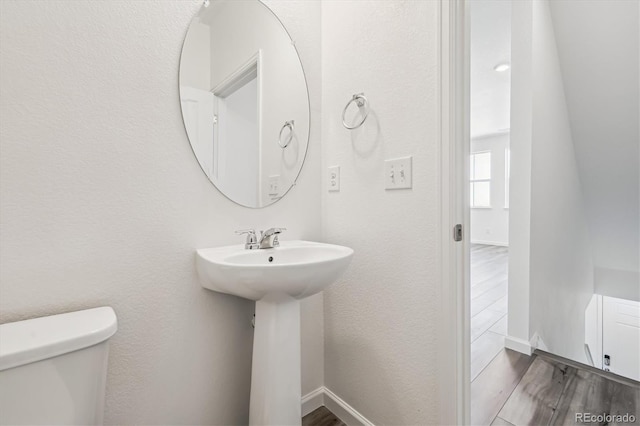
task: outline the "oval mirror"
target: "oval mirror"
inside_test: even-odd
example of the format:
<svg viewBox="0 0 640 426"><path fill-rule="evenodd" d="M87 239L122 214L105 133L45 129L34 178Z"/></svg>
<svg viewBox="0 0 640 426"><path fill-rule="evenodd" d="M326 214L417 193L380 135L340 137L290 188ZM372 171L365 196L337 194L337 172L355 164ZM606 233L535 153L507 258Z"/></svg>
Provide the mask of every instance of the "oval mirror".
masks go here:
<svg viewBox="0 0 640 426"><path fill-rule="evenodd" d="M268 7L259 1L213 0L205 3L190 25L185 39L181 56L179 76L181 108L186 131L193 151L202 169L214 185L229 199L243 206L257 208L268 206L283 197L295 183L304 162L308 144L310 112L307 85L301 62L296 49L284 26Z"/></svg>

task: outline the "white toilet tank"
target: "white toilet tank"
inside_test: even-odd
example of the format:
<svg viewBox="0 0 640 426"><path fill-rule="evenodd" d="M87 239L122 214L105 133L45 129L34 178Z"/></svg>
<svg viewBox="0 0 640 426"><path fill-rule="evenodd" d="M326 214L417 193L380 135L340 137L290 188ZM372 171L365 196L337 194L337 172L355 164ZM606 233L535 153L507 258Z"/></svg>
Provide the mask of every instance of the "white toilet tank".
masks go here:
<svg viewBox="0 0 640 426"><path fill-rule="evenodd" d="M117 331L117 321L115 313L110 306L33 319L0 325L0 425L30 424L83 425L102 424L104 408L104 399L108 358L108 339Z"/></svg>

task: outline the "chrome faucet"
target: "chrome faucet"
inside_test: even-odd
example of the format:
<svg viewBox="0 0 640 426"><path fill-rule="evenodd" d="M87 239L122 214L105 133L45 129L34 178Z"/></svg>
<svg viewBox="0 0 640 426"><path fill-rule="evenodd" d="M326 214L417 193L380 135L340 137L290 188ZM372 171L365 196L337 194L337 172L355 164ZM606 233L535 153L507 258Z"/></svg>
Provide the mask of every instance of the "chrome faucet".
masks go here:
<svg viewBox="0 0 640 426"><path fill-rule="evenodd" d="M259 243L259 248L262 249L278 247L280 244L278 238L278 234L279 234L286 230L286 228L270 228L265 231L261 231L261 235Z"/></svg>
<svg viewBox="0 0 640 426"><path fill-rule="evenodd" d="M249 250L258 249L260 248L260 244L258 243L256 234L254 229L249 229L245 230L240 230L236 231L236 234L240 235L247 234L247 236L245 244L245 249Z"/></svg>
<svg viewBox="0 0 640 426"><path fill-rule="evenodd" d="M278 235L287 229L285 228L270 228L265 231L260 231L260 240L258 240L255 230L254 229L240 230L235 233L239 235L247 234L245 245L245 249L249 250L260 249L264 249L278 247L280 244L278 239Z"/></svg>

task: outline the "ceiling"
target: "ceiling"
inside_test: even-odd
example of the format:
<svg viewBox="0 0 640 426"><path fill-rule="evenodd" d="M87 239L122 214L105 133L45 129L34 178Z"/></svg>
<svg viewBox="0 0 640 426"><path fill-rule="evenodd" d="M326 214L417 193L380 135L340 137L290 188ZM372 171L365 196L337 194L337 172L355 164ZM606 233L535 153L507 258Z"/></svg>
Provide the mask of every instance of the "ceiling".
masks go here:
<svg viewBox="0 0 640 426"><path fill-rule="evenodd" d="M493 69L497 64L510 62L511 16L511 4L509 0L475 0L470 2L471 45L470 52L471 59L470 72L471 98L470 102L471 114L470 132L472 138L508 131L510 125L510 71L497 72Z"/></svg>

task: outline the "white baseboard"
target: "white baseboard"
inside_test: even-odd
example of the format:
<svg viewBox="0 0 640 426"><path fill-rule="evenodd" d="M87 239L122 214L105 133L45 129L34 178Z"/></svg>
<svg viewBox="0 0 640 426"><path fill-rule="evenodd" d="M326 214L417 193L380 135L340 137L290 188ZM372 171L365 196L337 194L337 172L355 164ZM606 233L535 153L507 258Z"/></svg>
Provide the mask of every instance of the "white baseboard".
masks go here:
<svg viewBox="0 0 640 426"><path fill-rule="evenodd" d="M525 340L510 336L505 336L505 347L507 348L530 356L533 351L530 341Z"/></svg>
<svg viewBox="0 0 640 426"><path fill-rule="evenodd" d="M531 343L532 352L537 349L544 350L542 351L548 352L548 349L546 345L539 334L536 332L531 339L530 343Z"/></svg>
<svg viewBox="0 0 640 426"><path fill-rule="evenodd" d="M508 243L494 241L478 240L470 240L471 244L491 245L497 246L508 247Z"/></svg>
<svg viewBox="0 0 640 426"><path fill-rule="evenodd" d="M345 423L349 425L368 426L374 426L373 423L368 420L352 407L330 390L325 387L325 405L330 411L341 419Z"/></svg>
<svg viewBox="0 0 640 426"><path fill-rule="evenodd" d="M320 407L325 405L324 387L320 387L302 397L302 415L303 417L314 411Z"/></svg>
<svg viewBox="0 0 640 426"><path fill-rule="evenodd" d="M546 344L544 342L538 333L536 332L529 341L528 341L510 336L505 336L505 347L512 350L528 355L532 354L534 350L539 349L544 351L548 351Z"/></svg>
<svg viewBox="0 0 640 426"><path fill-rule="evenodd" d="M302 397L302 416L305 416L321 406L325 406L343 422L351 426L374 426L374 424L368 420L356 410L334 393L326 387L322 386Z"/></svg>

